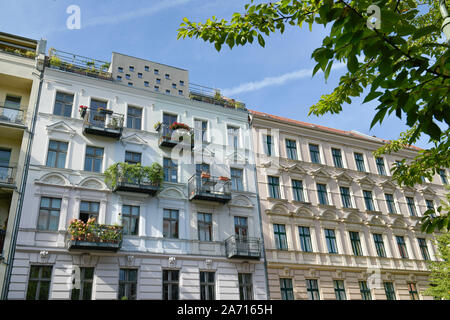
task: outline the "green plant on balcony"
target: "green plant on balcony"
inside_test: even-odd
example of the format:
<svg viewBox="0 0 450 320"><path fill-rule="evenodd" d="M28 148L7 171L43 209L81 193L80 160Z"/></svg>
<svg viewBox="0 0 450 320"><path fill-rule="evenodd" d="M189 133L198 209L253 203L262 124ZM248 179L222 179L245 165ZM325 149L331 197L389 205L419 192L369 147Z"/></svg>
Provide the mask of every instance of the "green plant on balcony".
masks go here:
<svg viewBox="0 0 450 320"><path fill-rule="evenodd" d="M49 59L50 65L57 67L60 67L61 65L61 59L55 55L53 55L52 57L51 55L50 61Z"/></svg>
<svg viewBox="0 0 450 320"><path fill-rule="evenodd" d="M71 240L84 240L85 238L86 233L87 229L86 223L80 220L76 219L72 219L69 223L68 231L71 237Z"/></svg>
<svg viewBox="0 0 450 320"><path fill-rule="evenodd" d="M129 164L125 162L119 162L112 165L105 170L105 182L112 190L120 183L127 183L136 184L137 182L141 183L142 182L146 184L159 185L161 184L164 178L164 173L163 169L161 165L157 163L153 163L150 167L137 164Z"/></svg>

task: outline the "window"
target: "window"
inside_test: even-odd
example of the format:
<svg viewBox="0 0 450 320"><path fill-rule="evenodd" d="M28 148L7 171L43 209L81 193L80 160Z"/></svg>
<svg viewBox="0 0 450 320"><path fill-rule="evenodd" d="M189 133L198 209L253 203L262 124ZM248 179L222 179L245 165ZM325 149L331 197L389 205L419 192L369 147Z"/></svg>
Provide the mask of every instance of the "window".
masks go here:
<svg viewBox="0 0 450 320"><path fill-rule="evenodd" d="M42 230L57 231L58 229L59 221L61 206L61 198L56 198L42 197L40 204L39 215L37 227L38 230Z"/></svg>
<svg viewBox="0 0 450 320"><path fill-rule="evenodd" d="M178 217L179 215L178 210L164 209L163 220L163 237L166 238L178 238Z"/></svg>
<svg viewBox="0 0 450 320"><path fill-rule="evenodd" d="M301 248L303 252L312 252L312 245L311 240L310 229L309 227L299 226L298 229L299 229L299 233Z"/></svg>
<svg viewBox="0 0 450 320"><path fill-rule="evenodd" d="M426 260L430 260L430 256L429 254L427 245L426 240L425 238L418 238L417 237L419 246L423 259Z"/></svg>
<svg viewBox="0 0 450 320"><path fill-rule="evenodd" d="M407 259L408 257L407 249L405 241L403 236L396 236L396 239L399 251L401 258Z"/></svg>
<svg viewBox="0 0 450 320"><path fill-rule="evenodd" d="M334 165L335 167L339 168L343 168L343 164L342 159L341 150L339 149L332 148L332 154Z"/></svg>
<svg viewBox="0 0 450 320"><path fill-rule="evenodd" d="M317 189L319 204L328 205L328 199L326 185L322 184L317 184Z"/></svg>
<svg viewBox="0 0 450 320"><path fill-rule="evenodd" d="M71 294L71 300L91 300L92 298L92 289L94 273L94 268L92 267L81 267L79 268L80 276L79 288L73 288Z"/></svg>
<svg viewBox="0 0 450 320"><path fill-rule="evenodd" d="M359 153L354 153L354 155L356 166L358 171L365 172L365 168L363 154Z"/></svg>
<svg viewBox="0 0 450 320"><path fill-rule="evenodd" d="M366 210L371 211L375 211L374 202L373 203L372 193L371 191L363 190L364 202L365 202Z"/></svg>
<svg viewBox="0 0 450 320"><path fill-rule="evenodd" d="M123 67L118 67L118 71L119 73L123 73Z"/></svg>
<svg viewBox="0 0 450 320"><path fill-rule="evenodd" d="M164 181L171 182L177 182L178 180L178 167L176 162L169 158L163 158L163 159Z"/></svg>
<svg viewBox="0 0 450 320"><path fill-rule="evenodd" d="M202 272L201 270L200 275L200 300L215 300L215 272Z"/></svg>
<svg viewBox="0 0 450 320"><path fill-rule="evenodd" d="M130 72L134 72L134 66L129 66L129 70Z"/></svg>
<svg viewBox="0 0 450 320"><path fill-rule="evenodd" d="M158 92L159 92L159 86L154 86L154 90Z"/></svg>
<svg viewBox="0 0 450 320"><path fill-rule="evenodd" d="M86 146L85 162L84 169L85 171L89 171L96 172L100 173L101 172L103 157L104 148Z"/></svg>
<svg viewBox="0 0 450 320"><path fill-rule="evenodd" d="M416 208L415 206L414 199L411 197L406 197L408 209L411 216L417 216Z"/></svg>
<svg viewBox="0 0 450 320"><path fill-rule="evenodd" d="M149 82L148 81L144 81L144 85L145 87L149 87Z"/></svg>
<svg viewBox="0 0 450 320"><path fill-rule="evenodd" d="M59 168L65 168L65 165L68 147L68 143L66 142L56 141L54 140L50 140L49 143L47 159L46 165L50 167Z"/></svg>
<svg viewBox="0 0 450 320"><path fill-rule="evenodd" d="M79 219L86 223L90 218L94 218L98 221L99 211L99 207L100 203L98 202L85 201L81 201L80 206L80 210Z"/></svg>
<svg viewBox="0 0 450 320"><path fill-rule="evenodd" d="M133 86L133 83L132 82L128 82L128 86L131 86L129 87Z"/></svg>
<svg viewBox="0 0 450 320"><path fill-rule="evenodd" d="M394 214L396 213L396 210L393 195L391 194L385 194L386 203L387 203L388 212Z"/></svg>
<svg viewBox="0 0 450 320"><path fill-rule="evenodd" d="M303 185L301 180L292 180L292 184L294 200L297 201L301 202L305 202L304 196Z"/></svg>
<svg viewBox="0 0 450 320"><path fill-rule="evenodd" d="M346 296L344 282L343 280L334 280L334 288L336 299L337 300L346 300Z"/></svg>
<svg viewBox="0 0 450 320"><path fill-rule="evenodd" d="M439 172L439 174L441 178L442 183L444 184L448 184L448 180L447 178L445 169L440 169Z"/></svg>
<svg viewBox="0 0 450 320"><path fill-rule="evenodd" d="M126 79L129 80L131 79L131 75L130 74L126 74Z"/></svg>
<svg viewBox="0 0 450 320"><path fill-rule="evenodd" d="M293 288L292 283L292 279L286 278L280 278L280 286L281 296L282 300L294 300Z"/></svg>
<svg viewBox="0 0 450 320"><path fill-rule="evenodd" d="M141 163L141 159L142 155L141 153L132 152L130 151L126 151L125 154L125 162L129 164L139 164Z"/></svg>
<svg viewBox="0 0 450 320"><path fill-rule="evenodd" d="M27 291L26 300L48 300L49 298L50 287L52 272L52 266L32 265L30 267L30 271Z"/></svg>
<svg viewBox="0 0 450 320"><path fill-rule="evenodd" d="M71 117L72 111L73 101L74 95L72 94L65 93L61 92L57 92L56 94L53 114L56 115L68 117Z"/></svg>
<svg viewBox="0 0 450 320"><path fill-rule="evenodd" d="M165 79L170 79L170 75L169 74L165 74Z"/></svg>
<svg viewBox="0 0 450 320"><path fill-rule="evenodd" d="M195 119L197 120L194 120L194 139L197 141L207 141L207 131L208 123L207 121L199 120Z"/></svg>
<svg viewBox="0 0 450 320"><path fill-rule="evenodd" d="M234 216L235 234L239 239L244 239L247 237L248 233L248 222L247 217L242 217L236 216L235 218Z"/></svg>
<svg viewBox="0 0 450 320"><path fill-rule="evenodd" d="M359 234L359 232L354 232L350 231L349 233L352 250L354 255L359 256L363 255L362 250Z"/></svg>
<svg viewBox="0 0 450 320"><path fill-rule="evenodd" d="M157 78L156 81L157 84L160 84L161 83L161 79L159 78Z"/></svg>
<svg viewBox="0 0 450 320"><path fill-rule="evenodd" d="M138 78L142 78L143 76L143 74L142 73L138 73Z"/></svg>
<svg viewBox="0 0 450 320"><path fill-rule="evenodd" d="M264 150L265 154L271 156L273 153L273 147L272 136L270 135L265 135L265 139Z"/></svg>
<svg viewBox="0 0 450 320"><path fill-rule="evenodd" d="M273 198L280 198L279 178L279 177L272 176L268 176L269 194L270 197Z"/></svg>
<svg viewBox="0 0 450 320"><path fill-rule="evenodd" d="M176 87L177 87L175 83L172 83L172 88L176 89Z"/></svg>
<svg viewBox="0 0 450 320"><path fill-rule="evenodd" d="M288 250L287 240L286 235L285 225L275 224L273 225L274 229L274 235L276 247L279 250Z"/></svg>
<svg viewBox="0 0 450 320"><path fill-rule="evenodd" d="M180 80L179 83L180 86L184 86L184 81Z"/></svg>
<svg viewBox="0 0 450 320"><path fill-rule="evenodd" d="M178 300L179 298L179 271L177 270L163 270L163 300Z"/></svg>
<svg viewBox="0 0 450 320"><path fill-rule="evenodd" d="M359 286L361 294L362 300L372 300L370 289L368 286L366 281L359 281Z"/></svg>
<svg viewBox="0 0 450 320"><path fill-rule="evenodd" d="M198 237L199 241L212 241L212 214L206 213L199 213L197 214L198 226Z"/></svg>
<svg viewBox="0 0 450 320"><path fill-rule="evenodd" d="M309 144L309 146L311 161L313 163L320 163L320 159L319 146L314 144Z"/></svg>
<svg viewBox="0 0 450 320"><path fill-rule="evenodd" d="M433 200L430 200L426 199L425 202L426 200L426 204L427 210L434 210L434 205Z"/></svg>
<svg viewBox="0 0 450 320"><path fill-rule="evenodd" d="M237 127L227 126L228 140L228 146L232 147L233 149L237 149L239 146L239 128Z"/></svg>
<svg viewBox="0 0 450 320"><path fill-rule="evenodd" d="M287 157L290 159L294 160L298 160L296 144L296 141L294 140L286 139L286 149Z"/></svg>
<svg viewBox="0 0 450 320"><path fill-rule="evenodd" d="M119 283L118 300L125 298L129 300L137 300L137 269L122 269L121 267L119 274Z"/></svg>
<svg viewBox="0 0 450 320"><path fill-rule="evenodd" d="M240 300L253 300L253 291L252 274L250 273L240 273L238 274L239 288Z"/></svg>
<svg viewBox="0 0 450 320"><path fill-rule="evenodd" d="M391 282L384 282L385 293L386 295L387 300L396 300L396 298L393 283Z"/></svg>
<svg viewBox="0 0 450 320"><path fill-rule="evenodd" d="M166 94L170 94L170 90L168 89L166 89L165 92Z"/></svg>
<svg viewBox="0 0 450 320"><path fill-rule="evenodd" d="M320 300L319 290L318 285L318 281L315 279L306 279L306 284L308 299L311 300Z"/></svg>
<svg viewBox="0 0 450 320"><path fill-rule="evenodd" d="M243 185L243 169L234 168L230 168L231 182L231 186L232 190L241 191L243 191L244 190Z"/></svg>
<svg viewBox="0 0 450 320"><path fill-rule="evenodd" d="M384 243L382 234L373 234L374 241L376 250L379 257L386 257L386 255Z"/></svg>
<svg viewBox="0 0 450 320"><path fill-rule="evenodd" d="M117 79L116 77L117 81L121 81L122 80L122 76L117 75Z"/></svg>
<svg viewBox="0 0 450 320"><path fill-rule="evenodd" d="M149 66L144 66L144 70L147 72L149 72Z"/></svg>
<svg viewBox="0 0 450 320"><path fill-rule="evenodd" d="M386 172L384 163L384 159L381 157L377 157L376 160L376 164L379 176L380 175L386 175Z"/></svg>
<svg viewBox="0 0 450 320"><path fill-rule="evenodd" d="M408 287L411 300L419 300L419 297L416 285L415 283L408 283Z"/></svg>
<svg viewBox="0 0 450 320"><path fill-rule="evenodd" d="M178 94L181 95L183 95L183 90L178 90Z"/></svg>
<svg viewBox="0 0 450 320"><path fill-rule="evenodd" d="M338 253L337 248L337 244L336 240L335 231L332 229L325 229L325 237L327 245L328 251L330 253Z"/></svg>
<svg viewBox="0 0 450 320"><path fill-rule="evenodd" d="M139 225L140 207L138 206L124 205L122 207L122 217L123 233L126 235L138 235Z"/></svg>
<svg viewBox="0 0 450 320"><path fill-rule="evenodd" d="M340 191L342 203L342 206L345 208L351 208L352 206L350 193L350 189L347 187L340 187Z"/></svg>

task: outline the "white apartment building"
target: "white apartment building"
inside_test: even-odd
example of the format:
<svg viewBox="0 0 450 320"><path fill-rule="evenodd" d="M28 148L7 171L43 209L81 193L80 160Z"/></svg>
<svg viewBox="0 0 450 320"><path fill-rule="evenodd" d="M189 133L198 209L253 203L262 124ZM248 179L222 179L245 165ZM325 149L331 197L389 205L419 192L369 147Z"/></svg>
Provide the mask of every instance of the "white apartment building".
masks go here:
<svg viewBox="0 0 450 320"><path fill-rule="evenodd" d="M52 49L45 70L25 195L9 291L8 299L267 299L267 290L258 206L254 163L247 110L240 104L219 98L214 92L189 94L188 79L183 78L184 94L155 92L153 83L149 86L132 86L116 79L119 66L62 52ZM105 180L105 171L116 163L127 164L144 172L154 163L160 164L165 174L161 183L135 176L131 177L116 171L113 184ZM123 69L133 65L134 74L147 72L145 66L153 66L152 62L136 64L136 58L115 54ZM95 225L80 237L68 231L76 219L86 222L95 217ZM165 66L164 73L176 73L180 69Z"/></svg>
<svg viewBox="0 0 450 320"><path fill-rule="evenodd" d="M381 300L415 300L432 298L421 295L427 287L429 272L427 261L436 259L436 250L432 242L434 235L421 232L420 221L424 212L429 208L436 208L445 196L445 186L448 182L445 167L433 179L413 188L400 186L392 179L390 170L398 160L415 158L417 148L411 148L377 158L372 153L384 144L384 140L352 131L338 130L255 111L251 111L259 191L270 295L270 299Z"/></svg>

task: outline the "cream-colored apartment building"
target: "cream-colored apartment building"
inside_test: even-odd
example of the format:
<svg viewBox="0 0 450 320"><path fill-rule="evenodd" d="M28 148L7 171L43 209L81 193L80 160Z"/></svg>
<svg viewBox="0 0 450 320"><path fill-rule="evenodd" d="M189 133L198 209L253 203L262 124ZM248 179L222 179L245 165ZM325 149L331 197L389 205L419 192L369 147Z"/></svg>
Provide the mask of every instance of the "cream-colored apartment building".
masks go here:
<svg viewBox="0 0 450 320"><path fill-rule="evenodd" d="M441 170L440 174L414 188L401 187L392 179L390 170L397 160L414 158L418 150L413 148L375 159L372 152L383 145L384 140L352 131L342 131L253 111L251 116L263 229L266 254L270 299L352 299L391 300L430 299L421 293L427 286L428 275L427 260L435 260L436 250L432 243L433 235L420 232L420 219L427 208L438 205L444 194L447 177L446 169Z"/></svg>

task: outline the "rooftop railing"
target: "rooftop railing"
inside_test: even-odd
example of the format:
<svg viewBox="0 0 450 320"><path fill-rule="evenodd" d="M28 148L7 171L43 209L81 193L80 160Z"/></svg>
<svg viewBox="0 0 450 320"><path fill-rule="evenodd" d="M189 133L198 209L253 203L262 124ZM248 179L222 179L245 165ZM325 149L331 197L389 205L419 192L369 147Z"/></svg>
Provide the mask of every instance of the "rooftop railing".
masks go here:
<svg viewBox="0 0 450 320"><path fill-rule="evenodd" d="M109 69L110 63L105 61L98 60L58 50L51 48L49 52L49 56L47 58L47 65L51 68L74 73L95 78L107 80L112 80L112 74L108 71Z"/></svg>
<svg viewBox="0 0 450 320"><path fill-rule="evenodd" d="M194 100L208 103L221 106L227 108L239 110L247 111L245 104L241 102L222 96L219 89L216 89L190 83L189 88L190 93L189 96L191 100Z"/></svg>

